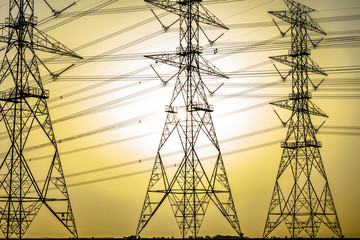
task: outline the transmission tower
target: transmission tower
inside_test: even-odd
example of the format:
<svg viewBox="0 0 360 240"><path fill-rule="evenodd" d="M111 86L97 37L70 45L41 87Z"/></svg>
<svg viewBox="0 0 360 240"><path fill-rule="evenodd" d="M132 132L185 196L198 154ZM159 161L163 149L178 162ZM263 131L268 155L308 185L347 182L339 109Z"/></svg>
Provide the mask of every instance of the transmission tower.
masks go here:
<svg viewBox="0 0 360 240"><path fill-rule="evenodd" d="M178 1L162 0L146 0L144 1L179 16L180 30L180 47L172 54L158 54L146 56L147 58L179 68L176 77L175 85L170 103L165 109L167 116L154 164L135 236L138 236L164 201L168 198L181 233L182 237L190 236L197 237L210 200L213 202L230 224L237 234L242 235L225 168L211 115L213 108L207 101L207 88L201 76L203 74L222 77L226 77L225 75L201 56L202 48L199 44L199 34L202 29L199 22L224 29L228 29L220 20L213 15L201 4L201 0L182 0ZM171 135L177 133L179 138L183 152L181 161L172 179L167 177L162 152L164 146ZM212 174L207 174L196 149L196 145L200 135L205 136L217 153Z"/></svg>
<svg viewBox="0 0 360 240"><path fill-rule="evenodd" d="M77 237L77 231L66 185L57 145L47 104L49 96L49 91L44 89L40 75L39 65L44 64L36 53L38 51L80 58L78 55L37 28L37 19L34 15L34 0L9 0L9 16L0 27L1 32L0 41L6 43L4 55L0 71L0 86L2 90L0 94L0 121L4 122L9 140L9 148L6 152L0 166L0 228L6 239L15 237L22 238L42 206L45 205L50 211L69 231L73 236ZM39 136L47 140L53 156L48 161L49 169L46 176L41 179L35 178L40 169L32 169L27 147L30 141L31 148ZM40 130L33 133L35 129Z"/></svg>
<svg viewBox="0 0 360 240"><path fill-rule="evenodd" d="M312 44L315 49L322 39L315 41L310 37L309 32L314 32L323 36L327 34L324 31L309 14L315 10L292 0L284 0L289 10L285 11L269 11L270 14L291 24L290 28L285 32L281 32L284 36L289 30L291 34L291 48L287 55L275 56L270 58L291 68L287 76L283 77L284 81L288 76L292 75L292 91L289 95L289 99L272 102L273 106L283 108L291 111L291 117L285 122L281 120L284 125L288 124L288 130L285 141L281 143L283 151L272 197L264 230L263 237L268 237L283 221L292 238L298 237L303 232L312 238L316 237L321 224L326 225L337 237L343 237L321 156L320 151L322 143L315 138L318 130L314 127L311 115L327 118L329 117L310 100L312 96L309 90L309 83L316 89L322 82L315 86L309 75L310 73L328 76L310 57L310 51L308 44ZM290 177L291 181L287 181Z"/></svg>

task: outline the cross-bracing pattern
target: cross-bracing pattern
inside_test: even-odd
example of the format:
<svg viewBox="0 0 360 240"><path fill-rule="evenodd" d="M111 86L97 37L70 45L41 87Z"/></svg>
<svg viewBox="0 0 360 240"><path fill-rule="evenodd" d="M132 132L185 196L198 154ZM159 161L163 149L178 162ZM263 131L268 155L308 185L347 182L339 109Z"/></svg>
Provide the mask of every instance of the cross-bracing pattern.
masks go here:
<svg viewBox="0 0 360 240"><path fill-rule="evenodd" d="M308 74L313 73L328 76L310 57L308 43L312 43L315 48L322 39L315 41L309 36L308 30L321 35L326 35L325 31L308 15L315 10L291 0L284 0L289 10L285 11L273 11L269 13L291 24L290 30L291 34L291 48L288 55L269 57L273 60L291 67L288 76L292 75L292 92L287 100L276 101L270 104L291 111L291 116L288 121L283 123L288 125L288 130L285 140L281 145L283 152L278 171L266 222L263 237L267 237L284 221L291 237L297 237L303 232L313 238L317 236L321 224L326 225L336 236L341 237L342 233L335 208L327 177L320 153L321 142L317 140L316 135L317 130L313 124L311 115L328 118L326 114L310 100L309 83L316 89L321 83L316 86ZM290 177L291 182L287 181ZM287 174L291 176L287 178Z"/></svg>
<svg viewBox="0 0 360 240"><path fill-rule="evenodd" d="M38 66L43 63L35 51L39 51L80 58L78 55L37 28L37 19L34 15L34 0L9 0L9 16L0 27L1 33L0 40L7 43L0 71L0 84L1 88L0 97L0 121L4 123L8 134L8 149L0 164L0 228L6 238L16 237L22 238L42 206L45 205L50 211L70 232L73 236L77 237L77 231L66 185L57 145L47 104L49 93L43 86ZM41 179L37 178L42 170L32 167L29 148L33 146L37 139L44 139L48 143L43 146L49 146L52 156L48 161L47 167Z"/></svg>
<svg viewBox="0 0 360 240"><path fill-rule="evenodd" d="M210 200L213 202L230 224L237 234L242 235L225 168L215 131L211 114L213 107L208 103L206 86L202 79L201 74L205 74L224 77L225 75L207 61L201 56L202 50L199 44L200 22L222 28L227 29L225 25L200 4L200 0L184 0L180 1L158 0L145 0L149 3L179 16L180 28L180 46L174 54L156 54L147 57L161 63L165 63L179 68L173 93L170 103L166 108L167 116L161 139L156 156L137 229L136 234L138 236L164 201L168 198L183 239L187 236L197 237ZM179 138L183 152L181 161L173 177L169 179L166 172L162 150L171 135L177 133ZM196 150L197 142L201 136L205 136L216 151L215 164L211 175L206 172L200 156Z"/></svg>

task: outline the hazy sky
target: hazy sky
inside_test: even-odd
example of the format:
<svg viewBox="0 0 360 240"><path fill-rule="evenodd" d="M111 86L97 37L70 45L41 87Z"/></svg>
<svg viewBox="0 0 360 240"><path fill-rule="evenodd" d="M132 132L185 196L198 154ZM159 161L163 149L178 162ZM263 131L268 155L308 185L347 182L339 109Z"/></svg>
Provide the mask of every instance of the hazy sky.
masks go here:
<svg viewBox="0 0 360 240"><path fill-rule="evenodd" d="M80 237L121 237L135 234L137 224L165 119L164 107L169 103L173 87L173 82L164 87L149 66L152 62L145 59L144 54L174 51L178 45L178 24L173 25L166 34L142 0L125 1L119 0L87 15L77 18L86 11L109 1L80 0L56 19L50 18L52 12L42 1L36 0L36 14L39 18L39 28L84 57L83 61L67 58L47 61L49 69L57 71L75 62L75 66L54 81L49 81L48 73L41 68L46 89L50 90L49 108L57 140L61 140L59 148L72 205ZM210 39L216 39L220 34L225 33L211 48L205 37L201 37L204 48L204 57L231 77L227 80L208 78L209 88L213 90L220 84L225 84L209 101L214 106L213 119L223 155L241 227L246 236L261 238L282 152L280 144L286 132L268 102L279 99L291 92L289 82L281 83L268 56L287 54L289 38L273 40L280 35L267 11L287 9L282 0L249 0L216 4L208 4L204 5L231 29L226 32L212 28L205 28ZM311 56L329 75L318 91L313 93L313 101L330 116L317 136L323 145L321 152L341 226L345 237L360 237L360 205L359 120L360 112L359 107L359 43L354 42L360 37L360 0L336 0L299 1L318 10L312 15L328 34ZM169 204L165 202L144 230L141 236L181 236ZM53 237L70 236L44 206L24 237ZM201 236L222 234L231 235L235 233L213 204L210 204L200 232ZM41 180L46 177L40 169L44 162L48 161L46 149L29 152L36 177ZM158 64L157 69L164 77L176 72L175 68ZM51 4L57 11L71 4L73 0L56 1L50 0ZM7 0L0 0L1 23L6 18L8 7ZM160 19L167 26L178 18L170 13ZM6 149L5 140L1 140L0 157ZM270 39L272 43L260 48L258 43ZM321 229L319 236L333 236L325 229ZM35 136L29 146L41 144ZM280 228L276 236L285 236L284 228ZM169 163L176 163L180 160L170 156ZM315 126L321 124L324 119L314 119ZM6 128L1 122L0 130L2 137ZM177 151L180 146L171 146L170 151ZM45 59L50 58L49 54L38 54ZM155 10L158 15L164 14L163 10ZM285 117L288 112L278 112ZM279 64L279 69L287 69ZM323 80L315 76L315 81ZM168 168L171 173L176 168ZM288 25L281 25L282 30Z"/></svg>

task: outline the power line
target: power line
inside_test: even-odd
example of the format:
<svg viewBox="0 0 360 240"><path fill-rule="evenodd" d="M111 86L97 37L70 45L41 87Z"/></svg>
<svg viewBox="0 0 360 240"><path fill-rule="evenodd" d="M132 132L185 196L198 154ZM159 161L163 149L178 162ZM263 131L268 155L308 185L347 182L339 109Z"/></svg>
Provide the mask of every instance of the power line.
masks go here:
<svg viewBox="0 0 360 240"><path fill-rule="evenodd" d="M119 14L128 13L139 12L148 11L149 9L150 8L146 5L140 5L136 6L124 7L114 8L100 9L93 11L90 12L86 11L77 11L67 12L62 14L57 18L64 18L73 17L78 15L89 16L94 16L114 14ZM240 2L243 0L208 0L203 3L205 5L209 5L218 4L229 3Z"/></svg>
<svg viewBox="0 0 360 240"><path fill-rule="evenodd" d="M63 81L103 81L107 82L120 81L134 81L131 79L139 79L143 81L148 80L153 80L158 81L157 75L153 74L144 74L140 75L140 74L135 75L131 74L124 74L119 78L115 77L118 75L101 75L95 76L97 75L87 76L63 76L58 80ZM225 72L226 75L231 78L242 78L244 77L249 78L272 77L278 76L278 72L275 70L263 70L251 71L247 70L240 70L229 72ZM329 67L325 67L323 70L332 74L358 73L360 70L360 65L355 65L351 66L347 65L345 66ZM173 74L161 74L166 78L171 77ZM279 69L280 72L287 72L287 69ZM353 78L351 80L356 82L358 78ZM251 65L251 68L254 68L255 65ZM270 64L267 60L265 64Z"/></svg>
<svg viewBox="0 0 360 240"><path fill-rule="evenodd" d="M148 158L143 158L136 160L123 163L119 164L116 164L108 166L90 170L80 172L67 175L68 178L83 175L95 173L110 170L127 166L141 163L153 160L153 157L146 157ZM281 128L280 126L275 126L277 127L273 127L265 129L235 137L221 140L224 143L226 143L238 140L244 138L255 136L261 134L267 133ZM227 152L228 155L245 151L253 150L260 147L264 147L269 145L269 143L264 143L254 146L248 147L234 151ZM164 157L172 156L181 153L181 151L176 151L164 154ZM202 149L205 148L212 146L209 144L204 144L198 147ZM272 141L271 144L278 143L280 142L278 141ZM207 157L206 159L210 158L211 157ZM93 181L90 182L94 183Z"/></svg>
<svg viewBox="0 0 360 240"><path fill-rule="evenodd" d="M215 47L208 48L203 51L203 55L210 55L221 54L233 54L255 52L282 50L289 45L288 43L283 41L279 42L274 42L282 37L276 37L273 39L262 41L243 42L229 43L217 43ZM344 37L331 37L323 40L321 48L349 48L360 47L360 36L346 36ZM90 62L102 62L117 61L144 60L144 56L154 54L150 52L143 52L145 53L117 54L107 55L101 58L97 58L94 56L83 56L84 61L87 61L89 59L94 59ZM54 64L73 63L72 59L63 59L61 62L56 59L48 59L43 62Z"/></svg>
<svg viewBox="0 0 360 240"><path fill-rule="evenodd" d="M149 114L145 114L128 119L120 122L108 125L107 126L95 129L75 135L58 140L57 143L62 143L75 140L81 138L87 137L101 133L111 131L139 123L139 120L143 120L148 118L152 116L152 113L147 113ZM47 143L43 143L45 144L42 144L26 148L26 151L31 151L42 148L50 145Z"/></svg>
<svg viewBox="0 0 360 240"><path fill-rule="evenodd" d="M101 42L101 41L100 40L100 42Z"/></svg>
<svg viewBox="0 0 360 240"><path fill-rule="evenodd" d="M116 168L128 166L145 162L153 160L153 157L149 157L147 158L143 158L136 160L114 165L112 165L101 168L94 169L67 175L66 177L69 178L82 175L95 173L108 170L112 170ZM124 174L121 174L109 177L102 178L70 184L69 183L68 187L74 187L78 186L98 183L106 181L114 180L122 178L130 177L141 174L148 173L153 169L147 169L147 170L132 172ZM224 156L228 155L237 154L243 152L255 150L261 148L279 144L281 140L276 140L267 142L256 145L235 150L226 152L224 152ZM329 135L334 135L355 136L360 136L360 133L348 132L338 132L322 131L318 134ZM169 168L178 166L175 164L165 166ZM204 161L208 160L212 157L204 158ZM359 129L360 127L355 126L356 129ZM340 127L338 128L348 128L346 127ZM348 129L352 129L351 125ZM176 154L175 152L170 154Z"/></svg>
<svg viewBox="0 0 360 240"><path fill-rule="evenodd" d="M86 63L88 62L99 61L99 59L104 58L102 57L106 56L106 53L102 54L100 55L102 56L95 56L89 59L86 59L85 62ZM84 61L83 63L79 65L74 67L73 69L75 69L75 68L84 64ZM91 44L96 44L94 43L98 41L96 41ZM116 48L115 50L113 49L112 51L116 51ZM110 51L106 52L109 53L109 52Z"/></svg>
<svg viewBox="0 0 360 240"><path fill-rule="evenodd" d="M47 32L55 29L63 25L73 21L90 13L105 7L117 2L119 0L109 0L105 2L97 5L94 7L88 10L78 14L61 22L55 24L44 29L42 30L45 32ZM47 22L48 20L44 21L42 21L38 24L42 24Z"/></svg>

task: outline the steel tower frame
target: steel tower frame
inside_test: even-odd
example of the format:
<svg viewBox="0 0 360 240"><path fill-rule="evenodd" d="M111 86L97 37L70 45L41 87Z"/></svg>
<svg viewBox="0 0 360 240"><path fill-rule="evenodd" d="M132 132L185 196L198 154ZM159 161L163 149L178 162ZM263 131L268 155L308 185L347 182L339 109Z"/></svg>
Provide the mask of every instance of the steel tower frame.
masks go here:
<svg viewBox="0 0 360 240"><path fill-rule="evenodd" d="M0 24L0 41L6 43L5 52L0 71L0 88L9 90L0 92L0 121L4 122L8 135L10 146L0 164L0 228L6 239L15 237L22 238L42 206L45 205L56 218L74 237L78 235L61 162L47 103L49 96L49 91L44 89L39 69L41 63L49 71L35 52L39 51L78 58L81 57L37 28L37 18L34 14L34 0L9 0L9 17L5 19L5 24ZM49 169L44 179L36 179L34 173L37 169L32 169L27 151L29 137L35 129L40 129L51 147L52 157L48 161Z"/></svg>
<svg viewBox="0 0 360 240"><path fill-rule="evenodd" d="M214 203L238 235L242 235L225 168L211 115L213 108L207 101L207 86L203 81L201 74L205 74L222 77L226 77L223 73L201 56L202 50L199 41L199 37L201 29L200 23L206 24L224 29L228 29L223 23L201 4L202 0L180 0L176 1L164 0L145 0L145 2L175 14L179 16L180 30L180 47L172 54L157 54L145 56L150 59L179 68L176 76L176 82L170 104L166 106L167 117L159 145L135 236L138 236L164 201L168 198L182 237L190 236L197 237L210 200ZM161 150L173 132L178 134L183 152L183 157L172 179L167 176ZM215 163L211 176L206 173L200 158L196 150L196 144L200 134L204 134L217 152ZM182 111L185 116L180 116Z"/></svg>
<svg viewBox="0 0 360 240"><path fill-rule="evenodd" d="M288 124L288 130L285 141L281 143L283 151L264 230L263 237L267 237L284 221L291 238L297 237L304 231L310 238L315 238L322 223L328 227L337 237L343 237L328 181L320 152L322 144L316 137L316 133L322 125L317 129L314 127L311 115L327 118L329 117L310 100L312 96L309 90L309 83L316 90L323 81L315 86L309 75L310 73L328 76L310 57L311 53L308 44L312 44L314 48L321 42L322 38L318 41L314 41L309 35L309 31L325 36L325 32L314 20L309 14L315 10L292 0L284 0L289 10L285 11L269 11L270 14L292 25L286 32L282 32L274 20L274 22L284 36L289 30L291 34L291 48L288 54L270 57L272 60L291 67L288 76L292 76L292 91L289 95L289 99L272 102L273 106L283 108L291 111L291 117L285 122L280 119L284 125ZM291 175L292 182L287 181L286 174ZM286 77L282 76L285 82Z"/></svg>

